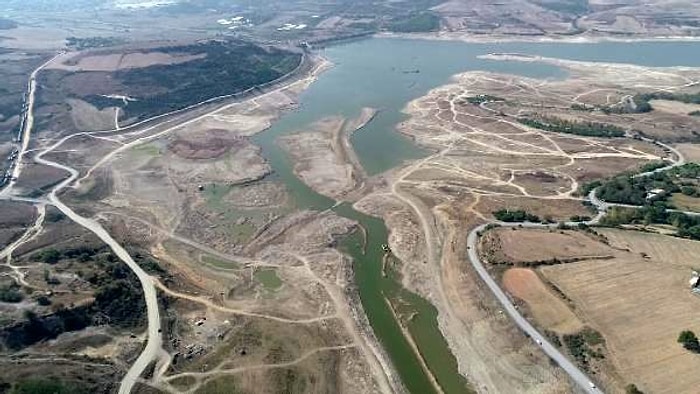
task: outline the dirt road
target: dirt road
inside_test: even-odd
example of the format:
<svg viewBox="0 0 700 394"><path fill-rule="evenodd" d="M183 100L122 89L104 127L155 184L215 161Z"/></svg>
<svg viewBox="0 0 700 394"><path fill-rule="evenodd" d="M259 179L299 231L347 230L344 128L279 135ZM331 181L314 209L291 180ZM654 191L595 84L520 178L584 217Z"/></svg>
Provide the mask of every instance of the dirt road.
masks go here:
<svg viewBox="0 0 700 394"><path fill-rule="evenodd" d="M34 121L33 110L35 102L36 92L36 77L41 70L56 59L63 55L63 53L59 53L38 67L31 73L28 85L26 106L24 110L24 121L22 124L20 147L10 179L8 183L4 189L0 190L0 196L6 195L16 182L22 170L23 164L23 157L28 149L29 144Z"/></svg>
<svg viewBox="0 0 700 394"><path fill-rule="evenodd" d="M506 294L486 270L478 254L477 247L480 234L487 226L495 224L506 227L543 228L555 228L558 224L546 224L527 222L511 223L494 222L481 225L472 230L468 236L467 245L469 259L473 267L480 277L488 287L510 317L523 332L528 336L552 359L564 370L577 385L591 393L602 393L582 371L572 363L536 329L523 317ZM597 189L593 189L588 196L590 202L599 210L597 216L584 224L591 225L597 225L610 207L615 206L624 206L632 208L639 208L641 207L618 204L611 204L601 200L596 195ZM676 161L669 165L655 170L635 175L635 177L643 177L668 170L684 164L686 159L679 151L665 144L649 140L649 141L660 145L674 153L677 157ZM571 222L566 225L574 226L580 224L577 222ZM690 215L692 212L683 212Z"/></svg>

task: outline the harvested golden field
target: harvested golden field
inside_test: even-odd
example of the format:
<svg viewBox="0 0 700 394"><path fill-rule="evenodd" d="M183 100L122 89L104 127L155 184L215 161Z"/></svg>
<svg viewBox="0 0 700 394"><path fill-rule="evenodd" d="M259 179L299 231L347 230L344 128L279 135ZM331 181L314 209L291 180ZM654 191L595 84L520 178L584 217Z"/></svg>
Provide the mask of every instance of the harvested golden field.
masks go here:
<svg viewBox="0 0 700 394"><path fill-rule="evenodd" d="M525 230L513 228L501 228L490 232L484 239L484 244L497 260L515 264L533 262L541 262L556 259L562 261L589 258L602 258L612 256L615 251L606 245L581 232L575 231L558 231L543 229L529 229Z"/></svg>
<svg viewBox="0 0 700 394"><path fill-rule="evenodd" d="M70 71L105 71L109 72L123 69L136 68L141 68L158 65L168 65L177 64L204 58L206 54L200 54L194 55L186 53L172 54L156 51L150 52L116 53L89 53L79 54L64 60L63 62L55 62L48 67L52 69L58 69Z"/></svg>
<svg viewBox="0 0 700 394"><path fill-rule="evenodd" d="M688 329L700 332L700 322L697 318L697 313L700 309L700 297L689 290L688 281L700 255L700 243L661 235L619 230L602 230L612 246L623 249L615 259L589 261L543 267L539 271L560 289L574 303L576 312L588 324L603 334L611 361L625 382L634 382L643 392L664 393L696 393L700 377L696 372L700 369L700 358L684 349L676 342L679 332Z"/></svg>
<svg viewBox="0 0 700 394"><path fill-rule="evenodd" d="M686 103L676 101L666 100L651 100L650 103L655 111L656 110L666 112L679 115L686 115L692 112L700 110L700 105L696 104Z"/></svg>
<svg viewBox="0 0 700 394"><path fill-rule="evenodd" d="M573 216L581 216L590 215L590 211L577 200L567 199L552 199L544 201L536 198L495 195L491 196L485 196L481 198L479 203L475 206L475 210L492 217L492 213L501 209L518 210L524 210L537 216L543 219L550 219L554 221L567 221Z"/></svg>
<svg viewBox="0 0 700 394"><path fill-rule="evenodd" d="M672 195L671 201L674 206L678 209L686 211L691 211L700 212L700 198L696 197L689 196L679 193Z"/></svg>
<svg viewBox="0 0 700 394"><path fill-rule="evenodd" d="M578 332L583 328L583 324L579 319L563 301L559 298L544 284L533 270L524 268L511 268L504 273L502 280L504 288L513 296L525 302L529 311L534 319L543 327L561 334L569 334Z"/></svg>
<svg viewBox="0 0 700 394"><path fill-rule="evenodd" d="M674 147L677 149L684 155L687 161L695 162L700 161L700 146L696 144L686 143L682 144L678 144Z"/></svg>

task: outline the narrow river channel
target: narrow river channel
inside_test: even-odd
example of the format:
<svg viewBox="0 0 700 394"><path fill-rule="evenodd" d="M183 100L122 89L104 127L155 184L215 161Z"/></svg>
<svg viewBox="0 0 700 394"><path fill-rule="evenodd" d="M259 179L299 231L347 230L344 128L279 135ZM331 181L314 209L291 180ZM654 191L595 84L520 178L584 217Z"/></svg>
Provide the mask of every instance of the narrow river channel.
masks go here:
<svg viewBox="0 0 700 394"><path fill-rule="evenodd" d="M401 287L394 274L382 275L382 245L387 243L388 232L382 220L359 213L348 204L335 205L335 201L318 194L301 182L293 173L290 160L277 144L277 138L288 133L302 131L310 124L324 117L338 115L350 118L358 116L362 107L373 107L381 112L364 128L352 136L352 143L365 169L370 175L380 173L427 154L395 131L396 125L406 118L401 111L408 102L449 81L451 75L470 70L483 70L542 78L562 78L566 75L560 68L535 63L501 62L477 59L478 55L496 52L513 52L576 60L632 63L649 66L700 66L700 43L683 42L603 43L588 44L520 43L481 44L457 42L375 38L340 45L323 50L322 54L335 65L327 71L301 95L299 109L286 114L269 129L254 138L274 171L273 177L286 185L296 209L333 210L336 214L358 221L367 231L366 242L357 234L347 238L342 247L354 257L355 277L363 307L377 337L389 355L405 386L412 393L430 393L435 391L420 362L402 331L385 299L401 299L403 305L398 313L415 316L407 325L408 331L442 390L447 393L471 392L468 382L458 373L457 364L437 326L437 311L429 302Z"/></svg>

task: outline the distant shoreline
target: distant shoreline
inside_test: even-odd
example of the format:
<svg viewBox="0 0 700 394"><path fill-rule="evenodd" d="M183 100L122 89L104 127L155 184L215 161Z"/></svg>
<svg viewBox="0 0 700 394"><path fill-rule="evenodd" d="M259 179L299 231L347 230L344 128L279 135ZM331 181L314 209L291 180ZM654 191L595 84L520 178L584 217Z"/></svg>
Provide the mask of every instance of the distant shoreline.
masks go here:
<svg viewBox="0 0 700 394"><path fill-rule="evenodd" d="M575 36L560 36L544 35L538 36L516 35L498 35L442 32L426 33L399 33L381 32L373 35L374 37L385 38L422 39L426 40L457 41L472 43L499 43L508 42L539 43L557 43L580 44L588 44L606 42L627 42L631 43L642 42L700 42L700 36L654 36L642 37L590 36L581 35Z"/></svg>

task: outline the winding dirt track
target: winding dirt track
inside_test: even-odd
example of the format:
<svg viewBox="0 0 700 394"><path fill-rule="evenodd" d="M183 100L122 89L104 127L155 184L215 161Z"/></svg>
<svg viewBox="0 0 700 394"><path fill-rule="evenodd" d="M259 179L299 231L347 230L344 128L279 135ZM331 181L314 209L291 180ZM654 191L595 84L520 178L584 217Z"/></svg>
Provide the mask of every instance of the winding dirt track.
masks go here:
<svg viewBox="0 0 700 394"><path fill-rule="evenodd" d="M457 110L456 101L468 95L471 85L491 78L477 74L463 79L459 87L446 91L442 90L409 103L407 111L417 121L410 126L416 129L433 128L433 133L407 133L437 152L406 167L391 183L391 193L409 209L417 220L424 238L427 263L425 274L434 278L435 284L431 290L446 328L441 325L442 331L452 336L468 327L461 323L460 306L450 291L459 286L461 272L455 272L445 252L454 246L453 233L443 234L432 206L426 205L415 191L435 190L442 185L452 185L437 178L421 178L421 171L436 171L466 180L458 187L474 197L474 201L466 210L475 214L483 225L471 230L467 243L469 260L482 281L486 284L517 326L534 338L536 345L557 361L577 385L587 391L600 392L582 372L553 347L516 311L508 298L483 268L476 254L477 234L490 223L518 227L549 227L538 223L495 223L475 209L481 196L537 199L543 202L551 200L584 200L573 195L580 185L572 176L560 170L582 159L607 158L619 158L643 160L658 160L662 157L630 147L605 146L607 151L586 151L566 152L551 133L527 127L504 116L496 117L496 122L517 130L505 134L471 125L467 119L489 120L495 112L484 103L480 106L489 116ZM516 183L516 170L511 170L510 179L503 179L497 174L475 171L450 157L452 153L471 146L492 154L522 157L548 157L564 159L564 163L551 168L550 172L568 180L567 188L552 194L532 193ZM498 376L479 362L479 357L488 357L488 346L479 342L459 341L458 351L473 355L465 358L466 372L486 387L501 388ZM621 205L608 203L597 199L594 192L586 198L597 207L598 213L588 224L594 225L605 215L608 208ZM646 138L641 140L661 147L677 156L671 165L654 171L660 172L685 163L683 156L671 146ZM594 138L568 135L569 139L576 140L595 149L602 144ZM514 190L493 190L477 186L481 182L489 182L495 186L508 187ZM437 94L449 97L441 111L436 111ZM537 136L541 142L535 144L512 136L529 136ZM525 83L521 90L531 90L534 97L540 94L538 87ZM452 117L445 117L443 112L451 112ZM476 185L470 185L468 180L474 180ZM692 212L683 212L689 215L699 215ZM648 176L654 172L637 175Z"/></svg>
<svg viewBox="0 0 700 394"><path fill-rule="evenodd" d="M129 394L144 371L152 362L156 361L156 379L167 380L162 376L170 362L170 356L163 348L157 294L157 287L169 295L203 303L208 307L236 314L294 324L308 324L330 319L340 318L353 336L353 343L341 346L315 349L305 354L299 359L288 364L293 365L321 351L338 350L359 347L373 370L382 392L394 392L387 373L388 369L361 336L350 319L348 310L342 316L338 314L303 320L295 320L222 307L204 299L174 292L141 269L128 253L100 224L97 220L80 216L57 197L59 192L70 186L75 187L95 169L107 163L121 152L229 108L235 104L228 104L178 123L162 115L121 129L116 122L114 130L75 133L62 138L36 155L34 162L66 171L71 175L54 187L45 200L30 200L12 195L15 182L11 182L0 193L0 199L31 202L39 207L39 215L33 226L26 231L20 239L0 252L0 258L7 257L8 265L15 270L16 280L23 282L23 273L11 266L11 254L16 248L37 236L42 230L46 204L53 205L77 224L91 231L110 247L115 254L136 274L143 290L147 308L148 329L146 346L123 378L119 390L119 394ZM106 155L79 179L77 169L45 159L43 156L54 151L67 141L78 136L87 136L117 142L120 146ZM36 86L36 74L59 55L37 68L31 75L28 96L28 108L24 125L24 137L13 179L18 178L21 173L21 159L28 150L33 123L33 109ZM162 117L162 122L134 131L131 136L140 136L127 143L111 138L99 136L99 134L130 130L139 125L146 125ZM343 308L342 296L330 285L314 274L305 258L300 256L308 270L324 287L336 305L336 310ZM291 84L306 83L314 80L327 63L323 61L304 78L292 82ZM176 239L196 247L210 249L191 240L177 236L163 229L158 229ZM289 83L262 94L269 95L290 88ZM286 367L286 364L273 365L250 366L253 369ZM175 112L181 113L220 98L215 98ZM246 369L214 372L215 373L238 373ZM165 125L170 126L162 130L149 134L147 133ZM261 96L255 96L253 102ZM298 68L289 74L297 72Z"/></svg>

